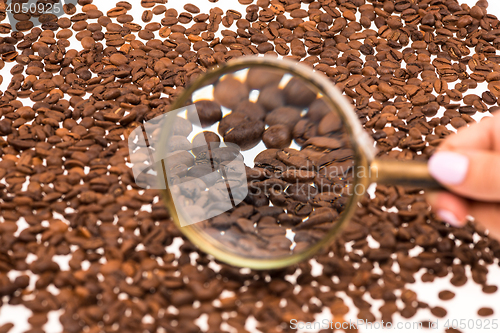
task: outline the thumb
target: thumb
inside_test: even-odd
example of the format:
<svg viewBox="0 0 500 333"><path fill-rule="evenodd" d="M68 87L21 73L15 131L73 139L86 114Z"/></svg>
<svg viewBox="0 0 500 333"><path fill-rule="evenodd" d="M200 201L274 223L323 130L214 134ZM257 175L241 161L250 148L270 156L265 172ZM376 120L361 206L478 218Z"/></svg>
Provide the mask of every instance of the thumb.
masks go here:
<svg viewBox="0 0 500 333"><path fill-rule="evenodd" d="M458 149L451 151L437 151L430 159L428 165L429 171L432 176L449 190L464 197L480 201L492 202L496 202L500 201L500 173L498 169L500 166L500 154L489 151L463 150Z"/></svg>

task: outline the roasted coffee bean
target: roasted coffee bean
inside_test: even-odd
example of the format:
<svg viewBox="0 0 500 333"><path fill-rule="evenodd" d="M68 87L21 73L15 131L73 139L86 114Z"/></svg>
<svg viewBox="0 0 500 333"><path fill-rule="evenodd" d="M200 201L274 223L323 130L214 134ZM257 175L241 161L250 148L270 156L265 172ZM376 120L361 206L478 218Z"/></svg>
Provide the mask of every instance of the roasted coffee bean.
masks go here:
<svg viewBox="0 0 500 333"><path fill-rule="evenodd" d="M445 300L445 301L453 299L455 295L453 292L445 290L445 291L440 292L439 295L438 295L441 300Z"/></svg>
<svg viewBox="0 0 500 333"><path fill-rule="evenodd" d="M153 14L151 10L147 10L143 12L142 17L141 16L142 21L146 23L151 21L153 17Z"/></svg>
<svg viewBox="0 0 500 333"><path fill-rule="evenodd" d="M218 125L218 133L222 136L223 136L228 132L232 130L236 127L245 122L249 121L251 118L245 114L243 113L236 113L232 112L222 118Z"/></svg>
<svg viewBox="0 0 500 333"><path fill-rule="evenodd" d="M7 323L0 326L0 332L3 333L8 333L15 325L11 323Z"/></svg>
<svg viewBox="0 0 500 333"><path fill-rule="evenodd" d="M220 105L213 101L207 100L200 100L195 103L196 110L188 110L188 119L194 124L200 124L202 128L208 127L214 124L222 119L222 113Z"/></svg>
<svg viewBox="0 0 500 333"><path fill-rule="evenodd" d="M484 308L480 308L477 312L479 316L484 317L492 316L494 313L493 309L486 307L482 307Z"/></svg>
<svg viewBox="0 0 500 333"><path fill-rule="evenodd" d="M282 79L283 75L280 71L274 71L266 68L262 68L256 67L249 70L246 78L246 82L247 86L251 89L255 89L260 90L267 86L271 85L276 87Z"/></svg>
<svg viewBox="0 0 500 333"><path fill-rule="evenodd" d="M172 136L168 142L168 146L170 151L190 150L192 146L192 145L185 136Z"/></svg>
<svg viewBox="0 0 500 333"><path fill-rule="evenodd" d="M302 119L298 121L293 130L293 138L297 144L301 146L309 139L318 135L317 130L317 125L306 119Z"/></svg>
<svg viewBox="0 0 500 333"><path fill-rule="evenodd" d="M126 56L120 53L113 53L115 54L111 55L110 60L111 63L118 66L127 64L128 62L128 60Z"/></svg>
<svg viewBox="0 0 500 333"><path fill-rule="evenodd" d="M318 134L321 135L327 135L333 132L336 132L343 128L342 121L339 115L335 112L330 112L323 117L318 126Z"/></svg>
<svg viewBox="0 0 500 333"><path fill-rule="evenodd" d="M216 84L214 90L214 97L216 102L223 106L227 108L232 109L236 108L239 103L243 101L248 100L249 95L249 91L247 87L240 81L232 77L227 77L220 81Z"/></svg>
<svg viewBox="0 0 500 333"><path fill-rule="evenodd" d="M310 145L315 148L326 149L335 150L343 147L343 144L338 140L334 138L320 137L314 137L309 139L304 143L304 147L306 147Z"/></svg>
<svg viewBox="0 0 500 333"><path fill-rule="evenodd" d="M263 120L266 116L266 112L262 106L260 104L249 101L244 101L240 103L239 103L234 110L231 111L234 113L242 113L249 117L249 118L257 120Z"/></svg>
<svg viewBox="0 0 500 333"><path fill-rule="evenodd" d="M484 293L488 294L492 294L497 292L498 288L497 286L491 285L489 286L484 286L482 290L483 290Z"/></svg>
<svg viewBox="0 0 500 333"><path fill-rule="evenodd" d="M444 308L438 306L430 309L431 313L435 316L439 318L442 318L446 316L447 312Z"/></svg>
<svg viewBox="0 0 500 333"><path fill-rule="evenodd" d="M277 125L273 125L266 129L262 137L262 139L267 148L285 148L290 146L292 138L289 126L278 124Z"/></svg>
<svg viewBox="0 0 500 333"><path fill-rule="evenodd" d="M200 12L200 10L196 5L188 3L189 4L184 5L183 9L184 8L187 11L191 13L196 14Z"/></svg>
<svg viewBox="0 0 500 333"><path fill-rule="evenodd" d="M451 119L450 123L454 128L459 129L459 128L467 125L466 121L460 117L455 117Z"/></svg>
<svg viewBox="0 0 500 333"><path fill-rule="evenodd" d="M210 150L214 148L218 148L221 141L219 135L213 132L207 131L198 134L194 137L192 141L193 153L196 155L203 151Z"/></svg>
<svg viewBox="0 0 500 333"><path fill-rule="evenodd" d="M300 112L298 109L291 107L281 107L274 110L267 115L265 119L266 124L270 126L277 125L282 125L287 127L291 131L294 127L301 117Z"/></svg>
<svg viewBox="0 0 500 333"><path fill-rule="evenodd" d="M192 132L193 128L193 123L190 121L186 119L180 117L176 117L173 124L173 133L174 135L178 135L186 137Z"/></svg>
<svg viewBox="0 0 500 333"><path fill-rule="evenodd" d="M279 86L270 85L265 87L260 91L257 103L265 108L265 110L270 111L277 109L285 105L285 96L283 90L279 88Z"/></svg>
<svg viewBox="0 0 500 333"><path fill-rule="evenodd" d="M319 123L324 117L325 116L331 112L331 109L327 104L323 98L321 98L314 100L309 107L309 108L306 115L311 121Z"/></svg>
<svg viewBox="0 0 500 333"><path fill-rule="evenodd" d="M292 106L297 107L304 107L308 106L313 102L316 97L317 93L312 90L303 80L296 78L292 78L287 84L284 89L284 92L286 103Z"/></svg>
<svg viewBox="0 0 500 333"><path fill-rule="evenodd" d="M249 121L241 124L237 126L231 131L225 134L223 137L225 142L231 142L236 144L243 150L247 150L252 148L260 142L262 135L264 131L264 123L261 121Z"/></svg>
<svg viewBox="0 0 500 333"><path fill-rule="evenodd" d="M252 148L260 142L265 128L265 126L263 122L259 120L253 120L240 113L232 113L222 119L219 125L219 131L225 142L230 142L238 145L243 150L247 150Z"/></svg>

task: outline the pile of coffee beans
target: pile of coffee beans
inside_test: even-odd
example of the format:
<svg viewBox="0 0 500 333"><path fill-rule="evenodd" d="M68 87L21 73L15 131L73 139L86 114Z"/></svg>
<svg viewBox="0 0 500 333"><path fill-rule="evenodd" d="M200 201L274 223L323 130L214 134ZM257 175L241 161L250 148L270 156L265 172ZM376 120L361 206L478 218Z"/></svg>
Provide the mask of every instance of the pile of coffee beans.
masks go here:
<svg viewBox="0 0 500 333"><path fill-rule="evenodd" d="M214 8L203 14L195 5L186 5L180 13L161 0L142 0L142 21L131 16L132 3L120 0L113 9L103 13L91 0L78 0L77 6L65 4L65 18L46 16L39 28L24 23L12 28L5 20L0 24L0 68L13 74L0 100L0 305L23 305L32 311L29 333L43 332L50 312L61 310L60 321L64 332L200 332L197 319L202 317L211 332L245 331L249 316L256 320L255 328L263 332L291 332L289 320L311 321L327 307L339 323L350 310L338 292L351 297L358 319L391 321L396 313L408 319L424 308L437 317L446 316L446 309L422 302L411 286L418 271L424 283L445 277L458 288L471 279L487 293L495 293L498 287L487 284L488 266L499 262L500 244L480 226L471 222L460 230L441 223L431 212L420 189L378 186L373 199L366 195L341 237L313 259L322 266L322 274L313 274L311 261L267 273L243 270L215 262L185 240L176 255L170 246L181 236L155 190L143 190L133 181L126 138L136 127L164 112L187 84L212 66L248 54L274 54L297 60L328 76L351 102L367 132L375 139L381 158L425 161L453 130L474 122L473 114L498 111L500 92L499 19L487 12L488 2L480 0L473 8L453 0L239 0L247 6L244 12ZM268 146L291 155L281 145L288 141L279 122L274 122L261 136ZM291 133L307 143L313 130L301 118ZM280 99L266 98L265 111L275 110ZM223 139L240 143L240 138L225 131ZM492 317L491 308L478 309L478 315ZM488 86L481 95L467 92L477 87ZM384 301L382 307L374 307L366 298ZM216 109L206 119L209 123L218 117ZM69 259L67 267L59 264L61 256ZM218 104L237 103L216 97ZM4 324L0 330L7 333L13 325ZM372 238L381 245L373 248L368 241ZM82 45L73 45L69 39L74 36Z"/></svg>

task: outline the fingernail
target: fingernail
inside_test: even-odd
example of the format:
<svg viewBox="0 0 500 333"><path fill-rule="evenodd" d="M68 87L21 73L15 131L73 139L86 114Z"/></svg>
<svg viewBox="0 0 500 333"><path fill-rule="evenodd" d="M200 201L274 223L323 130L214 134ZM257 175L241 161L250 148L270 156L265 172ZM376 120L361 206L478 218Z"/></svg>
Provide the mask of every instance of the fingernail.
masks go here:
<svg viewBox="0 0 500 333"><path fill-rule="evenodd" d="M455 227L459 227L463 226L463 223L459 221L455 215L455 214L450 211L442 209L436 212L439 218L446 222Z"/></svg>
<svg viewBox="0 0 500 333"><path fill-rule="evenodd" d="M465 179L469 165L469 161L467 157L457 153L444 151L435 153L430 159L428 163L429 173L439 182L446 185L460 185Z"/></svg>

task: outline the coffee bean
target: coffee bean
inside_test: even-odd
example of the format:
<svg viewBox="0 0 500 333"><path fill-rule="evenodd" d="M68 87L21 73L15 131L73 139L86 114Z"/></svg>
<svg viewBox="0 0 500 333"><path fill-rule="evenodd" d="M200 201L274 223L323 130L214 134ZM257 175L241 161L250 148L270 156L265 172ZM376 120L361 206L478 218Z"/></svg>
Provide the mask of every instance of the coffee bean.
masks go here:
<svg viewBox="0 0 500 333"><path fill-rule="evenodd" d="M323 118L320 122L318 126L318 134L321 135L327 135L333 132L336 132L343 128L342 121L339 115L335 112L331 112L326 115Z"/></svg>
<svg viewBox="0 0 500 333"><path fill-rule="evenodd" d="M484 308L480 308L477 313L478 313L479 316L483 317L487 317L493 315L494 313L493 309L486 307L482 307Z"/></svg>
<svg viewBox="0 0 500 333"><path fill-rule="evenodd" d="M147 10L143 12L142 17L141 16L142 21L146 23L151 21L153 17L153 14L151 10Z"/></svg>
<svg viewBox="0 0 500 333"><path fill-rule="evenodd" d="M331 112L331 110L323 98L321 98L314 100L309 107L308 111L306 115L311 121L316 122L320 122L324 117L325 116Z"/></svg>
<svg viewBox="0 0 500 333"><path fill-rule="evenodd" d="M305 107L312 103L316 97L317 93L312 90L309 86L300 79L296 78L292 78L287 84L284 89L284 93L287 104L297 107Z"/></svg>
<svg viewBox="0 0 500 333"><path fill-rule="evenodd" d="M196 6L192 4L189 4L189 3L185 5L184 6L183 8L187 11L194 14L200 13L200 9Z"/></svg>
<svg viewBox="0 0 500 333"><path fill-rule="evenodd" d="M446 316L447 312L444 308L438 306L430 309L431 313L435 316L439 318L442 318Z"/></svg>
<svg viewBox="0 0 500 333"><path fill-rule="evenodd" d="M308 139L304 144L305 148L309 145L316 148L330 149L333 150L343 147L343 144L338 140L333 138L319 137L315 137Z"/></svg>
<svg viewBox="0 0 500 333"><path fill-rule="evenodd" d="M492 285L490 286L484 286L482 290L483 290L484 293L488 294L492 294L497 292L498 288L497 286Z"/></svg>
<svg viewBox="0 0 500 333"><path fill-rule="evenodd" d="M277 109L285 105L285 96L283 90L276 86L272 85L265 87L260 91L257 103L265 108L265 110L269 111Z"/></svg>
<svg viewBox="0 0 500 333"><path fill-rule="evenodd" d="M3 333L8 333L14 326L15 325L11 323L7 323L0 326L0 332Z"/></svg>
<svg viewBox="0 0 500 333"><path fill-rule="evenodd" d="M203 151L220 147L220 137L216 133L208 131L203 132L198 134L192 139L193 152L196 156Z"/></svg>
<svg viewBox="0 0 500 333"><path fill-rule="evenodd" d="M283 74L279 71L270 70L272 69L256 67L249 70L246 78L246 82L247 86L251 89L255 89L260 90L267 86L271 85L275 86L279 84L283 76Z"/></svg>
<svg viewBox="0 0 500 333"><path fill-rule="evenodd" d="M244 114L250 118L258 120L264 120L266 113L264 109L260 104L249 101L244 101L240 103L236 106L236 108L231 112L236 113L240 113Z"/></svg>
<svg viewBox="0 0 500 333"><path fill-rule="evenodd" d="M438 295L441 300L445 300L445 301L453 299L455 295L453 292L446 290L442 291Z"/></svg>
<svg viewBox="0 0 500 333"><path fill-rule="evenodd" d="M128 60L126 56L122 54L118 53L113 53L115 54L111 55L110 60L111 63L118 66L123 65L128 63Z"/></svg>
<svg viewBox="0 0 500 333"><path fill-rule="evenodd" d="M196 110L188 110L188 119L194 124L200 124L202 128L210 126L214 124L222 119L222 113L220 105L213 101L207 100L200 100L195 103Z"/></svg>
<svg viewBox="0 0 500 333"><path fill-rule="evenodd" d="M293 130L293 138L297 144L301 146L309 139L318 135L317 130L317 126L313 123L306 119L302 119L298 121Z"/></svg>
<svg viewBox="0 0 500 333"><path fill-rule="evenodd" d="M220 81L216 84L214 90L214 97L216 102L225 107L230 109L234 109L239 103L243 101L248 100L249 94L248 88L240 81L232 77L227 77Z"/></svg>
<svg viewBox="0 0 500 333"><path fill-rule="evenodd" d="M286 126L290 132L301 117L300 112L298 109L291 107L280 107L275 109L266 116L265 121L267 125L271 126L280 124Z"/></svg>
<svg viewBox="0 0 500 333"><path fill-rule="evenodd" d="M186 137L191 133L193 129L193 125L192 122L180 117L176 117L173 124L173 133L174 135L178 135Z"/></svg>
<svg viewBox="0 0 500 333"><path fill-rule="evenodd" d="M278 125L273 125L266 129L262 137L262 139L267 148L287 148L290 144L292 139L289 127L281 124L276 124Z"/></svg>
<svg viewBox="0 0 500 333"><path fill-rule="evenodd" d="M445 329L445 332L448 333L461 333L463 332L459 330L454 328L449 328Z"/></svg>
<svg viewBox="0 0 500 333"><path fill-rule="evenodd" d="M231 131L227 132L223 135L224 141L231 142L236 144L243 150L247 150L252 148L260 142L262 135L264 131L264 123L258 120L254 121L244 122L234 127Z"/></svg>

